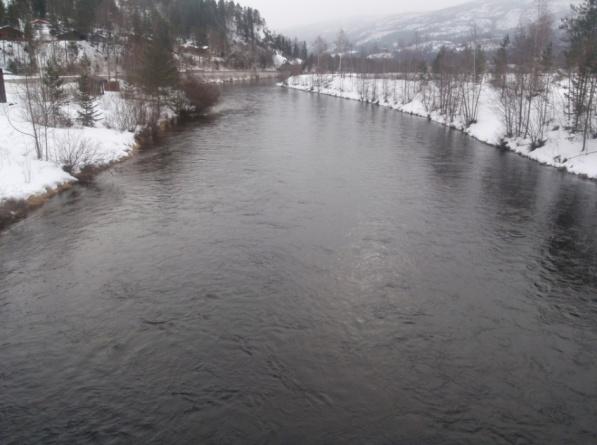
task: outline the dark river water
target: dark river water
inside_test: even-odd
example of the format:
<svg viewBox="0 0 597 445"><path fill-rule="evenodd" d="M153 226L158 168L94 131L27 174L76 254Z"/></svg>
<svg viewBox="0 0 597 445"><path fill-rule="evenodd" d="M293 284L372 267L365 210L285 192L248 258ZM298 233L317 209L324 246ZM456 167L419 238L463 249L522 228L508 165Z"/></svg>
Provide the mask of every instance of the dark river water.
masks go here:
<svg viewBox="0 0 597 445"><path fill-rule="evenodd" d="M169 136L161 145L100 175L92 185L72 189L0 235L0 444L15 444L597 444L597 185L474 141L424 120L353 102L261 85L228 88L214 117Z"/></svg>

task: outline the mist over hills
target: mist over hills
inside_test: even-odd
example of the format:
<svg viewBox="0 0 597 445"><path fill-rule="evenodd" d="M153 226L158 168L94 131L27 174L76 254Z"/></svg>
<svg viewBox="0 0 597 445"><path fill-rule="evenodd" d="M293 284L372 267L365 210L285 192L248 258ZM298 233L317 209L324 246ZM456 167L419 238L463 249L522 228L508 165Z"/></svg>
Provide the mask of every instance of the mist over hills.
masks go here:
<svg viewBox="0 0 597 445"><path fill-rule="evenodd" d="M475 0L456 6L430 12L416 13L405 13L387 16L359 17L286 29L285 33L312 42L319 34L330 43L334 41L339 29L343 28L353 44L357 47L372 50L393 50L416 47L433 51L442 46L455 47L470 39L471 35L476 32L477 37L485 47L495 46L507 33L512 33L521 24L533 17L537 8L535 0ZM552 0L549 4L549 8L554 15L557 23L563 17L569 14L571 0Z"/></svg>

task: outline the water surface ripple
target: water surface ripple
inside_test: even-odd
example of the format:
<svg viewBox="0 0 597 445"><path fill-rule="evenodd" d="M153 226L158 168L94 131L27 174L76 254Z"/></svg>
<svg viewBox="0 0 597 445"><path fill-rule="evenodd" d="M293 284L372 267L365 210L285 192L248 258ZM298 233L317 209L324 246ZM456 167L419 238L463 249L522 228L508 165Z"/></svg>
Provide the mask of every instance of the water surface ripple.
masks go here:
<svg viewBox="0 0 597 445"><path fill-rule="evenodd" d="M99 176L93 185L65 193L0 236L0 444L138 443L143 444L597 444L597 185L476 142L460 134L416 118L354 102L279 89L268 85L227 88L223 103L211 119L169 137L164 144Z"/></svg>

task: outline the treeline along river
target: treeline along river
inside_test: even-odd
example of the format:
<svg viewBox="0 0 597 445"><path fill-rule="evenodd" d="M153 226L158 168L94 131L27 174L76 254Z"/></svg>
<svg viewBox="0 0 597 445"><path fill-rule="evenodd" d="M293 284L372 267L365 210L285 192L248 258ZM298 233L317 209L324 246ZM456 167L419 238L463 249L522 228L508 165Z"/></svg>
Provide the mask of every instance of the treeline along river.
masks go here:
<svg viewBox="0 0 597 445"><path fill-rule="evenodd" d="M597 440L597 184L501 151L424 120L358 103L262 85L226 88L222 103L211 118L173 134L156 147L102 174L90 185L73 188L0 235L0 444L56 443L295 444L591 444Z"/></svg>

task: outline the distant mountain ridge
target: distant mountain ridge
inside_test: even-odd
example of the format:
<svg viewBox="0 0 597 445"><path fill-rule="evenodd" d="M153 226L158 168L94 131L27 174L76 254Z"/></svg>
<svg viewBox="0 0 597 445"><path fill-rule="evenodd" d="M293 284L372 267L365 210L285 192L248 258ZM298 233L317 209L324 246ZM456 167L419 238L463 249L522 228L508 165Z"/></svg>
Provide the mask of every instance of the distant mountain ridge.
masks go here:
<svg viewBox="0 0 597 445"><path fill-rule="evenodd" d="M306 26L285 30L286 34L293 35L310 42L320 34L329 42L333 42L339 29L343 28L354 45L358 47L386 49L408 48L415 45L433 50L443 45L450 46L457 46L468 40L475 30L478 38L487 46L495 45L506 34L515 30L518 25L534 15L536 8L536 0L475 0L456 6L429 12L400 14L381 17L366 17ZM554 15L557 21L570 13L570 4L572 0L552 0L549 4L549 8Z"/></svg>

